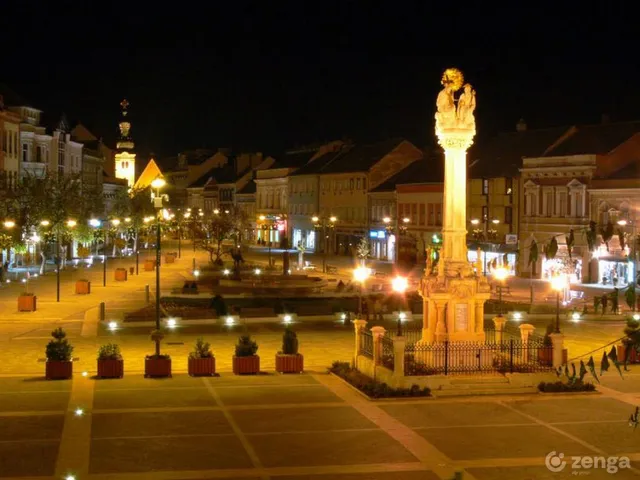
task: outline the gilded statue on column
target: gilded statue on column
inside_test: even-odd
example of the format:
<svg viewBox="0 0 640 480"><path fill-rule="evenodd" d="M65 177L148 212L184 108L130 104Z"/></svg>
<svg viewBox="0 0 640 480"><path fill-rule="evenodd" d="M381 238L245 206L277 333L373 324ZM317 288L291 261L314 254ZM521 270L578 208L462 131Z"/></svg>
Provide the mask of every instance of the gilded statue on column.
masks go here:
<svg viewBox="0 0 640 480"><path fill-rule="evenodd" d="M436 123L436 132L438 135L443 131L455 129L460 130L473 130L475 133L475 120L474 113L476 106L476 95L475 91L469 83L465 84L463 73L459 70L454 68L450 68L444 71L441 81L443 88L438 95L436 102L437 111L435 115ZM463 87L463 91L456 101L455 93Z"/></svg>

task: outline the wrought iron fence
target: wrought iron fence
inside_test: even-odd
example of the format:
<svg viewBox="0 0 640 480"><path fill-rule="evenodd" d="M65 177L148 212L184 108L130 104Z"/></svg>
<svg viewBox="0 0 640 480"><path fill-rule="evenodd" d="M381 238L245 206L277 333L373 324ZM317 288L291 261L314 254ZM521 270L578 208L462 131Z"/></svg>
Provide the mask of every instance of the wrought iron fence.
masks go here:
<svg viewBox="0 0 640 480"><path fill-rule="evenodd" d="M508 322L503 326L502 335L502 341L507 342L511 340L521 341L521 333L518 325ZM484 325L485 341L488 343L496 343L500 341L500 332L496 330L492 320L485 320ZM537 335L533 334L529 337L533 340L538 340Z"/></svg>
<svg viewBox="0 0 640 480"><path fill-rule="evenodd" d="M371 331L361 330L359 333L359 354L367 357L372 359L374 358L373 351L373 337Z"/></svg>
<svg viewBox="0 0 640 480"><path fill-rule="evenodd" d="M552 367L552 348L539 341L523 342L511 339L502 343L480 342L447 342L428 344L408 344L405 348L405 375L433 375L476 374L532 373L550 371Z"/></svg>
<svg viewBox="0 0 640 480"><path fill-rule="evenodd" d="M390 335L385 335L380 339L381 351L377 363L386 367L392 370L394 369L394 352L393 339Z"/></svg>
<svg viewBox="0 0 640 480"><path fill-rule="evenodd" d="M403 327L402 331L402 335L406 340L406 344L413 344L421 340L422 336L422 329L412 328L408 329ZM392 337L397 337L397 331L394 329L390 330L386 333Z"/></svg>

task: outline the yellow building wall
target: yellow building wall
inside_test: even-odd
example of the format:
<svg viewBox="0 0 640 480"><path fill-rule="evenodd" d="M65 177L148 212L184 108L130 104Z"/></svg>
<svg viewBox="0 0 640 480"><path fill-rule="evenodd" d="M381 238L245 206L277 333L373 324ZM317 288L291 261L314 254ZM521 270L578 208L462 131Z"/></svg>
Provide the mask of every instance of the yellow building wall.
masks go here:
<svg viewBox="0 0 640 480"><path fill-rule="evenodd" d="M127 180L128 184L128 188L132 188L135 183L135 161L136 155L128 152L120 152L115 155L115 177Z"/></svg>

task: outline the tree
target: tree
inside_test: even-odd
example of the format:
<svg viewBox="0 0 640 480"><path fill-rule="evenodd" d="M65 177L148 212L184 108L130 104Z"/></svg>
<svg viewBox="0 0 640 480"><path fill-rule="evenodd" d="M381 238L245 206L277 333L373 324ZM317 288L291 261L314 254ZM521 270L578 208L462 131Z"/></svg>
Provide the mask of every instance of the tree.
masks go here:
<svg viewBox="0 0 640 480"><path fill-rule="evenodd" d="M235 231L235 221L232 215L228 214L218 214L204 221L202 225L204 236L197 241L198 246L209 253L210 262L215 265L222 265L222 244L224 240L232 237Z"/></svg>

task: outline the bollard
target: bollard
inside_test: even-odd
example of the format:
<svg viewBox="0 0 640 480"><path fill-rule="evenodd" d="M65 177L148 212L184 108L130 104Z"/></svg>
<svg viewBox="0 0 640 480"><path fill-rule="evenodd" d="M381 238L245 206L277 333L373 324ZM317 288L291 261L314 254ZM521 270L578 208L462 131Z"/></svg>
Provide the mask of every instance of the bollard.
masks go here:
<svg viewBox="0 0 640 480"><path fill-rule="evenodd" d="M100 321L103 322L105 321L106 317L106 307L105 302L101 302L99 307Z"/></svg>
<svg viewBox="0 0 640 480"><path fill-rule="evenodd" d="M146 303L149 304L150 302L150 288L148 284L146 285L145 286L145 293Z"/></svg>
<svg viewBox="0 0 640 480"><path fill-rule="evenodd" d="M196 269L196 260L194 256L192 263L192 271L195 271Z"/></svg>

